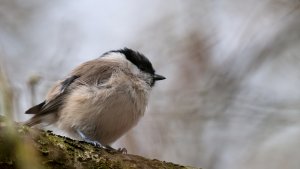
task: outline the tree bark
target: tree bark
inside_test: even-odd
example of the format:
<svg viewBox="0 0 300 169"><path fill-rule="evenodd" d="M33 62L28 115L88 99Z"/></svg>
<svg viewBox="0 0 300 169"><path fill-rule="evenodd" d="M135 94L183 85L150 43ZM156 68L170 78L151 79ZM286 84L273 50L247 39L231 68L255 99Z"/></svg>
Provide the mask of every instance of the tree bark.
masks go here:
<svg viewBox="0 0 300 169"><path fill-rule="evenodd" d="M160 161L155 159L151 160L140 156L128 154L123 154L118 152L105 150L106 149L99 148L82 141L73 140L69 138L53 134L51 131L45 131L28 127L15 123L10 126L6 125L7 121L0 117L0 169L25 169L29 168L34 169L34 168L65 169L82 168L86 169L103 168L107 169L132 168L146 169L150 168L177 169L185 169L183 168L193 169L193 167L182 166L168 162Z"/></svg>

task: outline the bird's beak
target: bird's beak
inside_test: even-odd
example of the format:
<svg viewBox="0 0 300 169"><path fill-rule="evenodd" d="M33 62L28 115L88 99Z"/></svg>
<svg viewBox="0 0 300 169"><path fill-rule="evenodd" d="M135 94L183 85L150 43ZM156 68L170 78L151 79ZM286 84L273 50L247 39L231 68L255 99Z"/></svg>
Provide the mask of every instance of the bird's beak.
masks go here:
<svg viewBox="0 0 300 169"><path fill-rule="evenodd" d="M161 75L155 74L153 78L155 81L167 79L165 77Z"/></svg>

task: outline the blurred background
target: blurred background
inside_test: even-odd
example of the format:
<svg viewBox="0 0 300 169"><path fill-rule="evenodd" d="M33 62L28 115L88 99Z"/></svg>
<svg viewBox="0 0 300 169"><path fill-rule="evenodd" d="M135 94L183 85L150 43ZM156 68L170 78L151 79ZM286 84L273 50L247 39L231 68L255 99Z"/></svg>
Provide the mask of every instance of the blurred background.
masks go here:
<svg viewBox="0 0 300 169"><path fill-rule="evenodd" d="M32 105L41 102L50 86L57 80L65 76L72 68L85 61L96 58L106 51L127 47L135 49L145 54L152 62L157 71L168 79L158 83L153 90L147 112L138 125L112 146L117 147L126 147L129 153L207 169L263 169L267 168L280 169L298 169L300 165L300 92L300 0L294 0L213 0L166 0L162 1L130 0L125 1L79 0L75 1L65 0L26 0L0 0L0 66L6 71L14 92L15 121L25 121L30 115L24 115L24 111Z"/></svg>

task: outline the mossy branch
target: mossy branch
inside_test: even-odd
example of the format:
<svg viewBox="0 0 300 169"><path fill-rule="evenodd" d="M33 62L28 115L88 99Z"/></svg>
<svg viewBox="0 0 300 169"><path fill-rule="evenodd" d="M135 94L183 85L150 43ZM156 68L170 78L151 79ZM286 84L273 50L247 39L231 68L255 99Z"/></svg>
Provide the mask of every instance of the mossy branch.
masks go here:
<svg viewBox="0 0 300 169"><path fill-rule="evenodd" d="M35 163L40 163L33 165L35 166L39 166L43 168L50 168L52 169L57 168L61 169L78 168L90 169L99 168L117 169L120 168L135 168L144 169L151 168L176 169L193 168L156 160L151 160L140 156L109 151L99 148L85 142L73 140L69 138L56 135L49 131L44 131L30 128L17 124L15 128L19 139L23 141L18 141L18 146L16 141L10 139L6 132L3 132L5 128L5 121L0 122L0 169L28 168L23 165L23 167L17 163L26 164L25 160L32 161L31 157L34 157ZM33 166L29 164L29 166Z"/></svg>

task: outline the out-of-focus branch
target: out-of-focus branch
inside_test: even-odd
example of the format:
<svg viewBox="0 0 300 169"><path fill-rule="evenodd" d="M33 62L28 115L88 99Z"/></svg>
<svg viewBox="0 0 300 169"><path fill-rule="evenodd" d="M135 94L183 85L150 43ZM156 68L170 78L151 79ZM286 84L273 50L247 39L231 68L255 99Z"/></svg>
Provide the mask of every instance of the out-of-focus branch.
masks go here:
<svg viewBox="0 0 300 169"><path fill-rule="evenodd" d="M1 111L0 113L5 115L5 118L0 116L0 168L3 169L9 168L28 169L40 169L44 168L39 164L40 161L33 148L31 144L26 144L27 140L21 138L18 132L15 127L15 122L13 122L13 104L14 106L13 97L13 91L10 83L3 66L1 64L4 62L0 62L0 104ZM13 157L16 163L12 163L12 159ZM8 163L2 163L7 160L8 160Z"/></svg>
<svg viewBox="0 0 300 169"><path fill-rule="evenodd" d="M1 103L0 101L1 107L1 113L2 113L6 114L4 115L12 119L13 105L13 94L11 86L8 78L7 77L3 67L0 61L0 87Z"/></svg>
<svg viewBox="0 0 300 169"><path fill-rule="evenodd" d="M30 76L30 77L27 82L30 92L31 98L31 106L34 106L36 103L36 89L37 85L40 81L41 80L41 76L37 75L34 75Z"/></svg>

